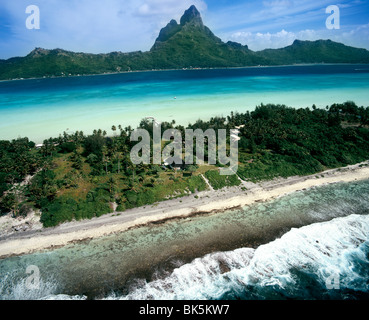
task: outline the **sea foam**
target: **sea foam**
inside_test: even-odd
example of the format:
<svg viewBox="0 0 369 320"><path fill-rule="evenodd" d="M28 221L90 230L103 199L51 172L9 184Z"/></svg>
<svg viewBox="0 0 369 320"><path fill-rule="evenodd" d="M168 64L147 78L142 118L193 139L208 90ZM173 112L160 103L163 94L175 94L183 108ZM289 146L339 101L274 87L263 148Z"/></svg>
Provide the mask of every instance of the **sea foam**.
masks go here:
<svg viewBox="0 0 369 320"><path fill-rule="evenodd" d="M256 248L240 248L232 251L211 253L174 269L171 273L158 274L156 280L148 282L142 279L136 282L136 287L132 287L127 295L112 293L102 299L145 300L149 299L164 300L204 299L208 300L227 299L279 299L292 298L299 299L352 298L369 297L369 286L367 280L369 276L369 215L353 215L336 218L329 221L292 229L279 238ZM27 299L58 300L84 300L88 298L83 295L66 295L59 291L57 282L53 279L40 280L39 290L28 290L25 278L21 280L10 273L0 280L0 295L2 299L11 300ZM330 287L331 283L338 285L338 289Z"/></svg>
<svg viewBox="0 0 369 320"><path fill-rule="evenodd" d="M220 299L245 298L256 299L293 297L298 298L328 298L330 293L328 285L333 276L337 278L339 288L343 293L352 292L369 293L369 287L366 280L369 268L368 254L369 238L369 215L351 215L343 218L336 218L327 222L318 223L296 229L292 229L280 238L256 249L248 248L242 248L227 252L216 252L197 259L176 269L167 277L147 283L133 290L126 296L110 295L107 299L132 299L136 300L151 299Z"/></svg>

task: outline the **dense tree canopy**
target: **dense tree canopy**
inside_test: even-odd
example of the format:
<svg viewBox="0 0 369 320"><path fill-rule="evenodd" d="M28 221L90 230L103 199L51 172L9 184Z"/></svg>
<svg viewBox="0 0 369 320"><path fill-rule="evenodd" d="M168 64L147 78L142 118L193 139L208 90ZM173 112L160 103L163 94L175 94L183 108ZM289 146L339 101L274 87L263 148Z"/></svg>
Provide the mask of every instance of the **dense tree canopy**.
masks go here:
<svg viewBox="0 0 369 320"><path fill-rule="evenodd" d="M202 170L196 163L184 166L180 173L174 168L155 165L132 164L129 154L134 143L130 141L131 127L123 128L119 125L113 126L114 136L107 137L106 132L99 129L87 136L80 132L70 134L64 133L58 137L45 140L41 149L36 149L34 143L27 138L21 138L11 141L0 141L0 214L11 212L15 215L26 213L26 208L39 208L42 213L41 220L45 226L52 226L68 220L89 218L113 211L112 204L116 203L118 211L140 206L202 190L208 187L200 175L202 171L215 189L230 186L240 185L240 180L236 176L227 178L219 175L216 166L210 166ZM200 119L187 127L191 129L229 129L239 128L239 165L237 175L242 179L251 181L317 173L326 169L344 166L369 159L369 107L359 107L353 102L349 101L342 104L334 104L322 109L316 107L295 109L284 105L261 105L256 107L254 111L245 113L233 112L228 117L214 117L207 121ZM177 128L184 135L185 128L173 122L161 124L162 132L170 128ZM144 118L138 127L148 130L152 136L153 122ZM20 185L27 176L33 176L28 183ZM206 160L208 150L206 144L204 150Z"/></svg>

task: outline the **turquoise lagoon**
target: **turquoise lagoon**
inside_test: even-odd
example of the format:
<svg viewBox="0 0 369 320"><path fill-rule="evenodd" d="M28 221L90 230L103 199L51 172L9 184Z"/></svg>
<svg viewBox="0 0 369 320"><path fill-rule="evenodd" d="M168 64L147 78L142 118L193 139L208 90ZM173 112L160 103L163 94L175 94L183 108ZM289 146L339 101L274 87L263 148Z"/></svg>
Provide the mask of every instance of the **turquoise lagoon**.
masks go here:
<svg viewBox="0 0 369 320"><path fill-rule="evenodd" d="M227 116L232 111L244 112L253 110L257 105L270 103L283 104L294 107L310 107L314 104L319 107L352 100L358 105L369 106L369 65L307 65L301 66L263 67L231 69L188 70L137 72L105 75L5 81L0 82L0 139L12 139L26 136L37 143L42 142L45 138L56 137L65 131L69 133L82 130L86 134L90 134L95 129L106 130L110 135L112 125L137 126L142 118L153 116L159 121L175 121L179 124L186 125L199 119L207 120L214 116Z"/></svg>

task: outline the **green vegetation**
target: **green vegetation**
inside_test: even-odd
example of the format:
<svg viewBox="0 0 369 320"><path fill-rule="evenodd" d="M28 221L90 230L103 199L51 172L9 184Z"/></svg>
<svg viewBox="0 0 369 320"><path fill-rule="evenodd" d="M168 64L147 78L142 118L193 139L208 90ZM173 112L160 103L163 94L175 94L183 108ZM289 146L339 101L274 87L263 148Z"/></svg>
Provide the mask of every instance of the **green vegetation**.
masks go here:
<svg viewBox="0 0 369 320"><path fill-rule="evenodd" d="M369 51L365 49L360 49L347 46L341 43L334 42L330 40L307 41L295 40L293 44L284 48L278 49L268 49L258 52L258 54L271 64L279 65L283 65L305 63L368 63L368 55Z"/></svg>
<svg viewBox="0 0 369 320"><path fill-rule="evenodd" d="M59 49L50 50L39 48L34 49L31 53L24 57L17 57L6 60L0 60L0 80L39 77L58 77L110 73L160 69L205 68L242 67L264 65L281 65L307 63L369 63L369 51L348 46L328 40L308 41L296 41L290 46L280 49L269 49L257 52L251 51L248 47L231 41L224 43L212 33L210 29L204 26L199 12L193 5L182 17L179 24L174 20L161 30L159 35L150 51L144 52L139 51L129 53L115 52L104 54L75 53Z"/></svg>
<svg viewBox="0 0 369 320"><path fill-rule="evenodd" d="M210 170L205 173L205 176L208 180L211 186L216 190L223 189L221 188L232 186L239 186L241 182L238 178L238 176L236 175L228 175L230 176L224 175L220 175L219 171L211 170L210 172Z"/></svg>
<svg viewBox="0 0 369 320"><path fill-rule="evenodd" d="M26 138L22 138L11 141L0 141L0 214L11 212L14 216L25 215L32 209L41 209L41 221L45 227L55 226L62 222L97 217L115 210L121 212L131 208L153 204L157 202L180 197L207 189L207 184L201 176L203 174L214 189L218 190L224 187L240 186L241 180L254 181L297 175L316 174L326 169L339 167L361 162L369 159L369 107L357 107L353 101L320 109L316 108L295 109L282 105L259 105L253 112L239 113L232 113L227 117L215 117L207 121L199 120L187 127L193 129L233 129L240 126L239 157L239 167L237 175L223 176L219 174L219 165L186 165L181 169L156 165L136 165L131 162L129 152L134 145L129 138L132 131L130 127L113 126L116 135L107 138L105 131L96 130L90 135L86 136L81 132L61 135L44 141L42 148L36 149L35 144ZM184 133L184 127L172 123L162 123L162 129L175 128ZM138 127L152 131L152 124L143 119ZM205 143L204 153L206 161L207 153L207 146ZM31 176L28 183L24 183L26 178Z"/></svg>
<svg viewBox="0 0 369 320"><path fill-rule="evenodd" d="M313 110L307 109L294 109L281 105L261 105L253 112L237 116L234 121L236 125L241 122L236 118L245 119L245 126L241 129L242 137L239 145L245 153L241 151L240 162L241 162L238 173L241 178L256 181L264 179L271 179L279 176L284 177L311 174L330 168L341 167L368 159L369 153L368 117L369 108L359 108L352 102L347 102L343 104L335 104L325 110L313 106Z"/></svg>
<svg viewBox="0 0 369 320"><path fill-rule="evenodd" d="M34 150L35 144L27 139L29 138L23 138L11 141L0 141L0 215L12 211L15 216L22 214L27 214L28 210L28 206L23 195L24 188L19 184L27 177L25 176L34 174L37 170L43 166L45 162L41 154Z"/></svg>

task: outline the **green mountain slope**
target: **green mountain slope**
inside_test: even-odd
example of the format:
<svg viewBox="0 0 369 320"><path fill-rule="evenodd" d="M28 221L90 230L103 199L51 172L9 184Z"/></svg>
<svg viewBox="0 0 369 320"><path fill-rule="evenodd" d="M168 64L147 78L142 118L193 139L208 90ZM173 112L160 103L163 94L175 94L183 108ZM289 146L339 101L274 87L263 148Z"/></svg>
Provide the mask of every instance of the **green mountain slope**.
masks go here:
<svg viewBox="0 0 369 320"><path fill-rule="evenodd" d="M130 53L114 52L106 54L92 54L71 52L60 49L49 50L37 48L25 57L18 57L0 61L0 80L6 79L76 75L81 74L97 74L140 70L219 67L238 67L262 65L272 65L310 63L369 63L369 51L364 49L358 49L328 40L308 41L301 41L297 40L290 46L280 49L271 49L255 52L238 43L232 42L225 43L213 34L211 30L204 25L200 14L195 6L191 6L182 17L179 24L173 19L160 32L158 37L150 51L144 52L139 51Z"/></svg>
<svg viewBox="0 0 369 320"><path fill-rule="evenodd" d="M181 19L181 23L177 24L173 19L165 28L163 28L150 52L151 57L155 68L166 68L213 67L233 67L249 65L257 65L267 61L262 57L260 57L245 46L230 42L226 43L214 35L210 29L203 24L200 14L193 5L185 13Z"/></svg>
<svg viewBox="0 0 369 320"><path fill-rule="evenodd" d="M0 62L0 79L24 78L50 76L63 76L83 74L95 74L146 69L147 65L143 65L146 61L144 53L140 52L127 53L115 52L107 54L97 54L75 53L59 49L47 50L41 48L37 48L25 57L21 58L14 58Z"/></svg>
<svg viewBox="0 0 369 320"><path fill-rule="evenodd" d="M258 52L258 54L266 59L272 64L287 64L310 63L369 63L369 51L365 49L360 49L351 47L329 40L305 41L295 40L293 44L287 47L279 49L268 49Z"/></svg>

